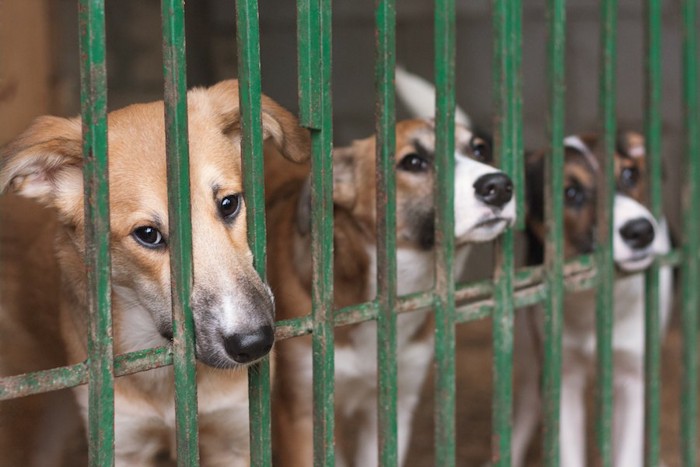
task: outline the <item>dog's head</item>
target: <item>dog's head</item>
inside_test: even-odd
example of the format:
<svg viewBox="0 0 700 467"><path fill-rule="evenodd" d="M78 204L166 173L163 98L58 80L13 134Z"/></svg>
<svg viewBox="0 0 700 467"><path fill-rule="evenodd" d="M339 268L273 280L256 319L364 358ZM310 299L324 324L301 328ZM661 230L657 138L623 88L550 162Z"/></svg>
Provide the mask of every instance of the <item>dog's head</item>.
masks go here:
<svg viewBox="0 0 700 467"><path fill-rule="evenodd" d="M506 175L489 165L492 161L492 151L489 139L476 134L457 124L455 136L455 231L457 245L473 242L481 242L493 239L514 222L515 214L512 183ZM396 186L397 238L398 247L429 250L434 246L434 221L435 205L433 191L435 172L435 130L433 122L428 120L406 120L398 123L396 129L396 152L395 156ZM348 147L336 149L333 155L333 197L336 208L348 211L368 235L374 237L376 222L375 200L376 196L376 139L371 137L357 142Z"/></svg>
<svg viewBox="0 0 700 467"><path fill-rule="evenodd" d="M659 227L656 221L646 207L647 179L644 140L642 136L633 132L619 134L615 160L616 190L614 194L614 229L613 236L614 260L621 270L636 271L646 268L651 262L658 249L655 240ZM564 241L566 258L593 252L595 244L597 188L602 179L601 167L596 151L598 142L594 136L570 136L565 139L564 195ZM529 156L527 165L528 195L528 227L542 243L544 236L544 152Z"/></svg>
<svg viewBox="0 0 700 467"><path fill-rule="evenodd" d="M199 360L209 365L224 368L252 362L266 355L273 345L274 306L272 296L253 268L252 255L247 242L246 206L242 183L237 82L226 81L207 89L196 89L188 92L190 176L194 278L191 301L196 329L196 350ZM172 337L171 302L164 116L163 102L133 105L110 113L108 119L111 254L115 329L117 350L130 351L164 343ZM79 119L43 117L3 150L0 189L32 198L57 210L63 226L57 246L63 274L78 294L84 294L84 234L81 123ZM291 114L264 96L262 121L265 138L288 158L298 161L308 156L309 149L308 133L300 128Z"/></svg>

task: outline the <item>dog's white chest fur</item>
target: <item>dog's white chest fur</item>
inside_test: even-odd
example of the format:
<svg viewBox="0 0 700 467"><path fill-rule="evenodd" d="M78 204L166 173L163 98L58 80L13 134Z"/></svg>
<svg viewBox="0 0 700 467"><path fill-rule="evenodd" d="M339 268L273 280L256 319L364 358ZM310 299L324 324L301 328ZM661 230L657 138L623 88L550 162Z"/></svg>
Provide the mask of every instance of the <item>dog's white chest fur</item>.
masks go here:
<svg viewBox="0 0 700 467"><path fill-rule="evenodd" d="M335 350L336 392L338 399L344 401L340 404L349 414L369 405L371 408L376 402L377 347L377 331L375 321L359 324L351 333L352 346L337 346ZM414 339L415 335L424 323L430 310L400 314L397 318L397 356L399 392L403 392L402 388L420 388L432 357L433 336L422 339ZM429 290L434 284L434 253L430 251L399 249L397 253L397 291L399 296L411 293ZM376 254L373 247L368 249L370 260L368 298L376 296ZM470 248L464 247L458 250L455 259L455 273L459 276Z"/></svg>
<svg viewBox="0 0 700 467"><path fill-rule="evenodd" d="M634 355L643 355L644 347L644 319L645 305L644 272L616 278L614 286L613 331L613 344L616 351L627 352ZM595 333L596 319L594 290L587 290L582 292L567 294L564 305L564 325L563 344L565 349L580 353L590 359L595 355L596 343ZM660 318L663 330L669 318L672 287L672 274L669 267L663 267L660 274ZM659 232L662 253L670 250L667 226L662 221Z"/></svg>

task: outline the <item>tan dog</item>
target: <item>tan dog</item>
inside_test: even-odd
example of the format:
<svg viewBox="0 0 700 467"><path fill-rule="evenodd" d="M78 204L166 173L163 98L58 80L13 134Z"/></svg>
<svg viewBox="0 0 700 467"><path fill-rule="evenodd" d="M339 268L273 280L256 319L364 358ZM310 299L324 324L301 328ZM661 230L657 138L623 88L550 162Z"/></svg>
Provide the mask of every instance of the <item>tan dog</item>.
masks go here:
<svg viewBox="0 0 700 467"><path fill-rule="evenodd" d="M374 137L354 142L352 146L335 150L333 154L334 242L334 296L336 308L371 300L376 296L376 197L375 142ZM398 123L396 130L396 187L398 293L403 294L430 289L434 276L434 124L428 120L410 120ZM310 209L308 169L280 168L285 162L268 164L269 280L277 301L278 317L282 319L300 316L311 311ZM377 412L376 323L368 322L337 329L335 334L336 420L338 448L337 464L370 467L377 464ZM515 211L510 178L491 166L491 149L487 140L458 125L455 137L455 231L457 250L456 269L462 269L469 243L491 240L514 222ZM273 405L276 465L312 465L312 371L310 338L306 336L278 342L278 362ZM434 352L429 312L414 312L398 316L397 342L398 374L398 437L399 463L403 462L407 450L413 413Z"/></svg>
<svg viewBox="0 0 700 467"><path fill-rule="evenodd" d="M644 388L644 277L641 271L649 266L657 254L668 252L670 248L669 233L665 221L657 222L646 207L648 175L643 136L629 132L620 135L615 156L615 175L617 188L614 194L613 225L613 259L618 270L622 272L614 281L613 336L615 409L614 420L614 464L621 467L643 465ZM567 467L582 467L590 464L585 455L585 391L589 369L593 364L596 348L595 290L585 290L566 294L564 304L560 420L561 465ZM595 153L597 144L596 138L572 136L565 138L564 243L567 259L593 252L595 246L596 194L602 175ZM523 310L516 314L515 367L521 383L515 395L515 415L513 433L513 466L524 465L525 455L540 417L541 401L539 387L543 324L543 314ZM544 232L544 153L529 157L527 167L528 247L529 263L542 263ZM660 310L661 326L665 329L671 309L672 274L669 266L661 268Z"/></svg>
<svg viewBox="0 0 700 467"><path fill-rule="evenodd" d="M243 367L267 355L273 344L274 307L271 293L254 270L247 240L246 216L241 173L238 94L237 81L225 81L207 89L194 89L188 93L194 281L191 301L195 322L200 432L201 461L203 465L248 465L248 422L247 379ZM168 239L164 110L163 101L134 105L109 113L109 160L114 348L116 354L167 344L172 336ZM86 316L82 163L80 118L42 117L3 150L0 189L33 199L55 211L58 221L40 240L40 246L54 242L62 286L59 301L61 338L70 364L86 360ZM168 367L117 379L115 387L116 464L123 466L149 465L174 457L174 404L172 368ZM263 97L263 128L266 138L288 158L298 161L307 157L309 150L308 132L300 128L292 115L267 97ZM87 389L84 385L74 390L84 418L87 414ZM7 311L24 303L3 303L3 316L13 316L18 313ZM55 351L39 346L33 350L38 354Z"/></svg>

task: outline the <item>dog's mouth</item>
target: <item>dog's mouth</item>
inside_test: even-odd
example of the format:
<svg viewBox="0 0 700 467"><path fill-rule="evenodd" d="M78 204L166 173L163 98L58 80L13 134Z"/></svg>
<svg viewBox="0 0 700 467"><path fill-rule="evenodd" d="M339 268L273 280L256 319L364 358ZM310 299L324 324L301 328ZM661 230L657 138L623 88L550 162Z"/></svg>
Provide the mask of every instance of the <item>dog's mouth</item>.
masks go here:
<svg viewBox="0 0 700 467"><path fill-rule="evenodd" d="M617 267L624 272L637 272L646 269L653 261L655 256L653 250L646 250L633 253L630 257L616 261Z"/></svg>
<svg viewBox="0 0 700 467"><path fill-rule="evenodd" d="M473 230L484 228L482 229L489 229L501 226L505 223L507 223L510 221L508 219L501 217L495 217L487 219L481 221L474 226Z"/></svg>
<svg viewBox="0 0 700 467"><path fill-rule="evenodd" d="M502 233L508 226L512 225L513 221L511 218L498 215L489 214L470 227L467 232L456 239L457 246L461 246L465 244L472 243L488 242L492 240Z"/></svg>
<svg viewBox="0 0 700 467"><path fill-rule="evenodd" d="M173 339L173 333L172 329L169 329L165 330L160 330L159 332L160 334L163 338L171 343L172 343Z"/></svg>

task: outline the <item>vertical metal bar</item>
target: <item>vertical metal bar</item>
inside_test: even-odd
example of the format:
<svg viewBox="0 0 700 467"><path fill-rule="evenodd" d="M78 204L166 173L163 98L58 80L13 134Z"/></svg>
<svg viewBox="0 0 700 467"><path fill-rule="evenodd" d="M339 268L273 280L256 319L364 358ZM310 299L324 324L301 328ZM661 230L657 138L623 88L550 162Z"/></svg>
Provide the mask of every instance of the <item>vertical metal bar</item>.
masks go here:
<svg viewBox="0 0 700 467"><path fill-rule="evenodd" d="M105 39L105 17L103 0L80 0L79 7L81 70L81 101L84 167L84 211L85 217L86 267L88 275L88 287L87 296L89 315L88 331L89 397L88 416L89 466L112 466L114 461L114 379L112 333L110 265L109 237L110 231L107 138L107 93Z"/></svg>
<svg viewBox="0 0 700 467"><path fill-rule="evenodd" d="M614 167L614 155L616 139L615 84L617 12L617 0L602 0L601 5L601 59L599 91L600 105L600 119L602 127L603 182L600 186L598 202L597 237L599 244L597 262L599 280L597 292L596 316L597 355L596 428L597 437L596 454L601 466L612 467L612 426L613 404L613 363L612 344L614 269L612 252L613 224L613 196L615 188Z"/></svg>
<svg viewBox="0 0 700 467"><path fill-rule="evenodd" d="M190 302L193 278L191 219L186 81L184 2L180 0L162 0L163 45L165 92L165 107L169 224L169 239L173 328L173 363L175 379L176 439L179 466L197 465L199 460L197 410L196 370L194 356L194 324Z"/></svg>
<svg viewBox="0 0 700 467"><path fill-rule="evenodd" d="M648 0L645 4L646 27L645 34L646 57L645 62L646 73L645 90L645 134L647 161L649 172L649 185L650 207L653 215L658 219L662 217L661 146L661 95L662 83L661 38L662 17L661 0ZM659 311L660 299L660 270L659 265L656 260L646 272L645 290L645 463L647 467L659 466L660 456L659 438L660 422L660 369L661 335Z"/></svg>
<svg viewBox="0 0 700 467"><path fill-rule="evenodd" d="M520 24L521 10L520 0L495 0L494 5L493 25L494 31L494 95L496 103L495 132L495 151L502 170L515 179L523 176L521 112L520 71L521 51L519 47L521 32ZM495 304L493 317L494 361L494 386L492 436L492 459L494 464L501 466L510 466L512 402L513 301L514 252L513 233L509 228L496 242L495 254L496 260L494 298Z"/></svg>
<svg viewBox="0 0 700 467"><path fill-rule="evenodd" d="M548 40L549 124L549 137L550 153L545 162L545 180L547 197L545 195L545 220L547 232L545 251L545 271L548 294L545 303L545 348L543 372L543 408L544 412L543 447L544 464L550 466L558 466L560 461L560 451L559 440L562 334L564 287L563 275L564 257L563 235L564 152L565 96L566 75L565 68L566 11L565 0L549 0L548 6L549 35Z"/></svg>
<svg viewBox="0 0 700 467"><path fill-rule="evenodd" d="M236 0L236 6L240 112L241 116L241 146L248 231L248 240L254 256L254 267L263 280L266 275L266 241L263 143L261 111L261 91L259 23L257 0ZM270 362L267 358L248 369L249 387L249 406L251 466L271 465L270 378Z"/></svg>
<svg viewBox="0 0 700 467"><path fill-rule="evenodd" d="M318 23L321 5L320 0L297 0L297 35L298 57L298 68L299 78L298 82L299 114L300 125L312 129L320 129L322 117L319 108L321 104L321 94L315 91L313 77L318 71L318 59L321 54L321 42L318 37Z"/></svg>
<svg viewBox="0 0 700 467"><path fill-rule="evenodd" d="M307 109L307 113L302 112L302 125L312 127L312 182L311 186L312 220L311 240L312 244L312 314L313 326L312 343L313 365L314 455L314 466L334 465L334 345L333 322L333 239L332 132L331 71L331 23L332 15L331 0L298 0L300 109Z"/></svg>
<svg viewBox="0 0 700 467"><path fill-rule="evenodd" d="M700 77L698 66L698 25L697 0L684 0L682 4L683 24L683 92L686 145L685 150L687 167L683 195L683 223L684 235L682 273L682 284L683 298L681 310L683 345L683 377L681 399L683 409L681 417L682 438L681 442L683 466L688 467L697 466L698 424L698 311L700 307L700 297L698 287L700 283L700 216L697 208L700 204L700 96L698 92L698 81Z"/></svg>
<svg viewBox="0 0 700 467"><path fill-rule="evenodd" d="M379 466L397 466L397 403L396 320L397 283L396 248L396 219L395 142L395 101L394 88L396 11L395 0L377 0L375 11L376 30L375 65L376 113L376 132L377 136L376 155L377 191L376 195L377 223L377 298L379 306L377 321L377 337L378 397L377 404L379 443Z"/></svg>
<svg viewBox="0 0 700 467"><path fill-rule="evenodd" d="M512 174L516 200L516 230L522 230L525 226L525 169L522 114L523 105L522 86L522 43L523 39L522 28L522 0L514 0L510 6L512 11L511 17L512 25L509 36L512 51L513 67L514 67L512 92L513 96L513 107L512 112L514 132L514 153Z"/></svg>
<svg viewBox="0 0 700 467"><path fill-rule="evenodd" d="M435 0L435 37L436 129L436 176L435 180L436 222L435 234L436 238L435 321L435 359L436 363L435 382L435 432L436 466L455 466L455 290L453 264L454 260L454 124L455 100L455 0Z"/></svg>

